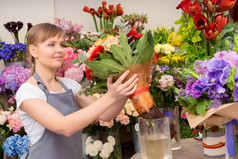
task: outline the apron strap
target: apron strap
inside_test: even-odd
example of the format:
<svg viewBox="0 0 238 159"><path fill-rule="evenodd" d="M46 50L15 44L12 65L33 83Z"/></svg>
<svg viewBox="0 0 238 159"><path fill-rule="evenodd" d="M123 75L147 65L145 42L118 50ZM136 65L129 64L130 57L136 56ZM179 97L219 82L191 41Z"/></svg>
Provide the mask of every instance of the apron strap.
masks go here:
<svg viewBox="0 0 238 159"><path fill-rule="evenodd" d="M46 93L46 92L50 92L49 91L45 84L38 74L39 73L35 72L34 75L33 75L41 89ZM62 81L57 79L58 78L55 78L60 84L66 92L67 91L69 90L66 86Z"/></svg>

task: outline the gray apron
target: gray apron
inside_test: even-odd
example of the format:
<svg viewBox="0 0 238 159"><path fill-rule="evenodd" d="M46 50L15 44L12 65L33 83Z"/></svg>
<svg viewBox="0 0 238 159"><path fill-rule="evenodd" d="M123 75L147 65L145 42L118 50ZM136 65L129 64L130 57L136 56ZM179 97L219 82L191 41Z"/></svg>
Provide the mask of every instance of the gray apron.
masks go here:
<svg viewBox="0 0 238 159"><path fill-rule="evenodd" d="M30 146L30 151L28 157L30 159L83 159L82 146L82 132L80 131L69 137L64 136L53 132L45 128L44 132L40 139L31 147ZM34 76L36 80L41 89L43 90L45 94L47 99L47 103L51 105L61 113L65 116L79 110L79 108L75 97L71 89L68 89L62 82L58 80L62 87L64 88L65 92L57 93L50 93L46 86L37 73L35 71ZM57 124L59 123L54 123Z"/></svg>

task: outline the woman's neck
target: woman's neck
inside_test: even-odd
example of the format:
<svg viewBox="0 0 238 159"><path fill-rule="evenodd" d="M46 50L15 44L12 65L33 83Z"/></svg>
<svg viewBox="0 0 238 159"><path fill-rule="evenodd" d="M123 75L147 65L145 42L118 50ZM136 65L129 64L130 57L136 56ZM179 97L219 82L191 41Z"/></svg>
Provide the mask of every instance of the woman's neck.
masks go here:
<svg viewBox="0 0 238 159"><path fill-rule="evenodd" d="M55 76L55 70L49 69L47 67L47 69L43 67L38 67L36 66L35 70L40 77L45 83L46 84L48 84L56 81Z"/></svg>

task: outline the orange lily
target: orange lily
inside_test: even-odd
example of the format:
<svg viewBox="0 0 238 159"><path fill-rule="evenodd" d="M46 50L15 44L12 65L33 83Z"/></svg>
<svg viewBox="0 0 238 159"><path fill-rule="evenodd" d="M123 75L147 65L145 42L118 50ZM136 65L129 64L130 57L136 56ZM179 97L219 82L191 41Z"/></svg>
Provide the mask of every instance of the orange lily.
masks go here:
<svg viewBox="0 0 238 159"><path fill-rule="evenodd" d="M215 22L217 26L219 32L221 32L223 28L227 25L229 21L228 16L224 16L223 13L221 14L217 14L215 17Z"/></svg>
<svg viewBox="0 0 238 159"><path fill-rule="evenodd" d="M236 0L221 0L221 2L217 9L216 8L216 12L222 12L232 9L234 7Z"/></svg>

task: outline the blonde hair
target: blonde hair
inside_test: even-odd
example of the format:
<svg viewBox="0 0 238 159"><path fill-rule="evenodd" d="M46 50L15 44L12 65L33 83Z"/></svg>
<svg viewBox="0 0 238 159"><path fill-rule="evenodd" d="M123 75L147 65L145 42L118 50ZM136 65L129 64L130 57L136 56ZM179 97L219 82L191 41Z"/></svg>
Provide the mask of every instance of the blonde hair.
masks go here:
<svg viewBox="0 0 238 159"><path fill-rule="evenodd" d="M27 44L26 46L28 57L31 63L32 68L31 71L31 77L34 74L35 70L35 60L33 56L32 56L30 52L29 47L31 45L37 46L38 44L43 42L50 38L57 36L59 37L64 35L65 34L64 30L53 24L47 23L41 23L32 27L27 34Z"/></svg>

